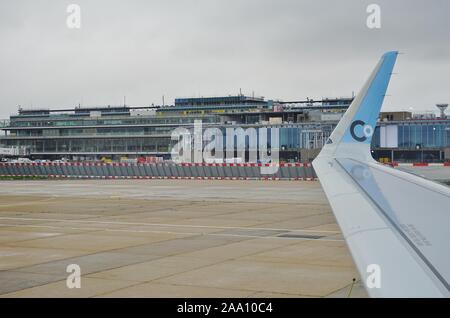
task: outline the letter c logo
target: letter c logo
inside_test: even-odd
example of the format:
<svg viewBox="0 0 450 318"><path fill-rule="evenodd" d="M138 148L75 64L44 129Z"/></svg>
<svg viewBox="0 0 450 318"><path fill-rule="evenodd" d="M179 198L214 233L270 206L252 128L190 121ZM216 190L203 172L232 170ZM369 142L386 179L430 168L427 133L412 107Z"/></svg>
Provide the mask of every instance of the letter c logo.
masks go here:
<svg viewBox="0 0 450 318"><path fill-rule="evenodd" d="M350 129L351 136L357 141L359 142L363 142L368 138L364 136L361 137L357 136L355 132L355 128L358 126L364 126L365 124L365 122L360 120L356 120L351 124Z"/></svg>
<svg viewBox="0 0 450 318"><path fill-rule="evenodd" d="M365 123L364 121L360 120L356 120L351 124L350 129L350 133L353 138L357 141L359 142L363 142L367 140L367 138L372 136L374 131L372 126ZM362 126L363 130L363 136L357 136L355 130L357 126Z"/></svg>

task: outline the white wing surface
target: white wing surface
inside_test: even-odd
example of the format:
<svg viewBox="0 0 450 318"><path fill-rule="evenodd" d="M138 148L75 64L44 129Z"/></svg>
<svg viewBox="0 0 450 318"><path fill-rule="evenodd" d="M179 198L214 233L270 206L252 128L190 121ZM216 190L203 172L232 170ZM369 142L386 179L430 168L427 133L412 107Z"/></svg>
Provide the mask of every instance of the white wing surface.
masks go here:
<svg viewBox="0 0 450 318"><path fill-rule="evenodd" d="M314 161L313 165L347 243L362 279L368 292L371 297L450 297L450 188L416 176L377 163L371 156L370 143L398 53L389 51L383 56L368 80L343 117L319 155Z"/></svg>

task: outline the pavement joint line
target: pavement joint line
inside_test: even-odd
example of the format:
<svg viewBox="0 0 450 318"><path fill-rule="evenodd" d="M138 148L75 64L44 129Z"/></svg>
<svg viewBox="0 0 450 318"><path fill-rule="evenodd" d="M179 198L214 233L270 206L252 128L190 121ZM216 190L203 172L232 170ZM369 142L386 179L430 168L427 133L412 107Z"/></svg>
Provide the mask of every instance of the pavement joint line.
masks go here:
<svg viewBox="0 0 450 318"><path fill-rule="evenodd" d="M156 282L155 285L167 285L177 287L198 287L208 289L217 289L227 291L241 291L250 292L249 298L252 294L256 294L265 291L257 291L255 292L247 290L241 289L230 288L216 287L202 286L194 285L178 284L160 283ZM136 287L145 284L150 283L153 281L148 281L146 282L139 282L136 284L119 288L115 290L111 291L104 292L90 297L90 298L102 296L107 296L112 293L129 288ZM288 294L286 295L296 296L298 296L294 294Z"/></svg>
<svg viewBox="0 0 450 318"><path fill-rule="evenodd" d="M200 228L222 229L253 230L283 231L296 232L328 233L337 234L342 233L338 231L318 230L290 229L282 228L270 228L248 227L217 226L203 225L172 224L162 223L129 222L106 221L82 220L68 220L60 219L38 218L26 218L4 217L0 217L0 220L6 220L29 221L48 221L52 222L73 223L90 223L118 225L136 225L147 226L170 227Z"/></svg>
<svg viewBox="0 0 450 318"><path fill-rule="evenodd" d="M320 297L325 297L311 294L304 294L298 293L300 294L283 293L270 291L260 290L254 291L256 290L248 289L238 289L218 287L212 287L199 285L191 284L193 285L181 284L167 284L169 285L178 286L191 287L210 288L226 290L233 290L249 292L252 294L265 293L276 294L293 296L300 297L310 297L315 298ZM156 282L156 284L162 284L157 282ZM342 289L345 288L344 286Z"/></svg>
<svg viewBox="0 0 450 318"><path fill-rule="evenodd" d="M318 213L306 215L297 215L289 217L284 218L281 222L288 222L292 220L306 218L316 216L329 214L326 212L322 212L324 213ZM317 232L313 230L305 230L301 229L293 230L281 229L261 228L257 228L245 227L245 229L260 229L276 231L288 231L292 232L301 231L307 232L309 231L313 232ZM243 211L237 211L236 212L216 214L210 215L210 216L215 218L224 215L230 216L231 215L242 213ZM262 221L262 223L258 223L258 227L259 226L269 225L275 222L272 220L265 221L267 222ZM194 216L192 217L188 217L181 220L185 221L192 221L200 217L198 216ZM328 231L324 230L318 230L317 233L319 232L329 233ZM245 212L258 212L258 210L253 210L251 211L244 211ZM332 233L339 234L342 232L336 231Z"/></svg>
<svg viewBox="0 0 450 318"><path fill-rule="evenodd" d="M298 229L294 230L280 229L271 229L275 231L277 230L281 231L298 232L324 233L335 234L342 234L342 232L338 231L320 230L316 230ZM327 215L330 213L326 212L322 212L324 213L319 213L308 215L303 215L301 216L299 215L287 218L286 218L280 222L287 222L298 219L302 219L310 217L318 216L323 215ZM257 226L262 226L266 224L270 224L275 223L272 221L269 221L261 223ZM260 228L263 229L265 228Z"/></svg>
<svg viewBox="0 0 450 318"><path fill-rule="evenodd" d="M5 296L9 294L29 289L43 286L59 282L64 281L67 279L65 278L63 279L58 279L40 284L34 286L21 289L5 293L0 293L0 296ZM132 263L130 264L109 269L108 270L111 270L126 266L139 264L144 262L135 262L137 263ZM19 270L15 269L5 270L6 271L12 271L21 272L19 267ZM99 272L106 271L106 270L100 270L102 271L93 272L86 275L87 276L91 274L94 274ZM91 254L81 255L83 256L94 255L98 253L93 253L95 254ZM41 264L46 264L54 262L55 261L51 261L51 262L43 263ZM35 266L36 265L31 265L24 268L29 267ZM22 272L29 273L34 273L32 272L28 272L24 271ZM55 275L51 275L50 273L50 277ZM35 264L38 265L42 265L40 264ZM55 277L59 277L57 276L55 276ZM130 287L134 285L129 286ZM66 258L69 259L71 258ZM66 259L61 259L64 260ZM61 260L56 260L59 261Z"/></svg>
<svg viewBox="0 0 450 318"><path fill-rule="evenodd" d="M165 279L174 276L186 273L192 271L198 270L216 265L227 262L232 261L238 260L243 257L231 257L224 260L221 260L195 268L179 272L161 276L161 277L154 278L147 281L139 282L137 284L125 287L119 288L116 290L114 292L125 289L149 283L154 282L158 283L159 280ZM185 252L173 255L171 256L184 257L190 257L188 256L183 256L183 254L188 254L194 252L203 250L207 250L211 248L215 248L220 246L224 246L236 243L238 242L230 242L218 246L214 246L188 252ZM245 257L256 255L262 253L262 250L254 253L246 255ZM263 251L267 252L278 249L280 247L273 247ZM195 287L206 287L197 285L181 285L179 286ZM254 290L238 289L242 291L254 292ZM296 245L296 241L286 245L287 246ZM98 295L105 295L112 292L105 292ZM119 266L118 268L125 267L129 265ZM148 262L157 261L159 259L155 259ZM212 287L206 286L208 289L209 288L218 288L216 287ZM170 285L177 286L177 284L167 284ZM95 273L91 273L86 276L94 274ZM222 288L218 287L220 289L225 289L227 288ZM258 292L265 292L263 291L255 291ZM236 290L231 288L230 288L232 290Z"/></svg>
<svg viewBox="0 0 450 318"><path fill-rule="evenodd" d="M237 257L232 257L209 264L192 269L159 277L146 281L137 283L138 284L117 289L113 292L136 286L149 283L154 282L158 283L158 281L174 276L193 271L209 267L231 261L237 261L242 258L268 252L279 249L281 247L275 247L264 250L265 251L260 251L243 256ZM211 288L225 289L227 288L205 286L192 284L193 285L179 284L171 284L165 283L169 285L178 286L197 287L204 288L202 287ZM258 291L246 289L239 289L240 291L253 292L251 293L267 292L272 293L269 291L258 290ZM182 254L188 254L194 251L177 254L175 256L182 257L189 257ZM292 242L283 247L292 246L298 244L297 242ZM298 294L305 297L317 297L317 296L305 294ZM232 243L228 243L219 246L231 245L237 242ZM214 246L199 250L206 250L214 247ZM105 295L112 292L106 292L101 295ZM149 262L157 261L159 259L156 259ZM322 265L320 266L330 267L326 265ZM345 286L340 289L346 288ZM120 266L125 268L126 266ZM295 293L291 295L296 295Z"/></svg>
<svg viewBox="0 0 450 318"><path fill-rule="evenodd" d="M90 253L78 256L65 258L66 259L57 260L31 265L29 265L12 269L4 270L0 270L0 272L14 271L19 272L34 273L32 272L27 272L25 268L32 267L38 265L49 264L54 262L67 260L72 258L89 256L101 253L118 251L123 250L130 247L126 247L124 248L119 248L98 252ZM115 267L104 270L101 270L87 274L86 276L97 273L110 270L116 269L127 266L134 265L147 262L148 261L141 261L129 264ZM61 281L63 281L66 279L58 280L57 280L46 283L36 285L30 288L42 286ZM29 288L19 289L19 290L1 294L0 295L5 295L7 294L27 289ZM219 261L219 262L203 266L199 268L210 266L223 262L224 261ZM167 256L160 256L150 261L155 261L163 258ZM209 247L209 248L223 246L230 244L230 242L216 246ZM173 239L169 239L161 241L160 242L176 240L180 238L175 238ZM168 256L174 256L181 255L184 253L178 253L169 255ZM143 244L139 244L133 247L143 246L149 243L145 243ZM195 250L189 252L192 252L202 250L202 248ZM193 237L198 236L202 236L200 235L193 235ZM139 282L137 285L142 284ZM120 288L116 290L124 289ZM184 272L191 271L188 270ZM133 285L128 287L135 286Z"/></svg>
<svg viewBox="0 0 450 318"><path fill-rule="evenodd" d="M120 247L107 250L98 251L94 252L86 251L88 253L81 255L75 256L71 256L66 258L39 263L31 265L27 265L15 268L14 269L0 270L0 272L13 271L32 273L34 272L28 272L24 269L38 265L50 264L51 263L59 261L62 261L74 258L90 256L103 253L122 253L119 251L125 250L129 248L132 248L142 246L149 244L148 242L144 243L126 247ZM160 243L173 240L177 240L181 238L172 238L170 239L166 239L159 241L153 243ZM154 260L165 257L166 256L160 256ZM199 236L197 235L193 235L192 237ZM35 247L26 247L29 248L37 248ZM38 247L39 250L42 247ZM126 254L128 254L125 252L121 252ZM138 264L139 262L135 263L133 264ZM5 245L9 247L11 246ZM169 256L173 256L175 255L171 255Z"/></svg>
<svg viewBox="0 0 450 318"><path fill-rule="evenodd" d="M255 200L245 201L231 197L226 198L222 197L213 197L210 196L200 199L188 201L194 203L204 203L208 202L221 203L231 203L236 204L245 203L250 204L259 203L263 205L266 204L273 204L273 201L261 201ZM12 197L10 196L36 196L41 197L44 195L49 195L44 191L35 191L31 192L11 193L5 192L0 194L0 198L2 196ZM145 193L142 193L138 199L145 200L143 201L160 200L165 201L168 199L173 202L174 201L183 201L183 197L178 198L177 200L173 200L172 195L157 196L151 200L147 198ZM98 195L87 193L82 194L87 196L82 199L91 199L95 198L104 199L107 192L105 193L101 193ZM326 207L329 205L325 202L302 202L302 205L315 206ZM79 197L75 195L65 195L53 194L51 198L60 198L58 199L65 198L76 199ZM291 202L277 202L279 206L297 204L300 203L294 200ZM126 195L119 196L115 199L120 199L124 201L128 200L133 201L133 200ZM133 199L135 198L133 195ZM2 207L0 204L0 208Z"/></svg>
<svg viewBox="0 0 450 318"><path fill-rule="evenodd" d="M122 214L113 215L110 217L126 216L143 213L164 212L162 211L172 210L175 208L183 207L187 204L179 204L181 205L175 205L169 208L158 208L154 210L148 211L127 212L128 213ZM104 215L89 215L91 216L85 219L94 220L98 218L104 218ZM186 205L190 206L189 205L189 204Z"/></svg>
<svg viewBox="0 0 450 318"><path fill-rule="evenodd" d="M287 239L294 240L307 241L311 240L330 241L334 241L339 242L344 240L342 239L327 239L321 238L317 239L311 238L293 238L289 237L269 236L264 236L250 235L240 234L218 233L207 233L185 232L158 231L138 230L115 229L101 228L91 228L69 227L64 227L64 229L76 230L101 232L103 231L108 232L143 233L168 234L192 235L213 236L236 237L250 238L267 239ZM23 227L40 228L63 229L60 227L54 226L38 225L0 224L0 226ZM49 237L43 237L10 242L6 242L6 244L11 243L17 243L37 240L63 236L66 235L81 234L83 233L61 233L60 235L56 235Z"/></svg>
<svg viewBox="0 0 450 318"><path fill-rule="evenodd" d="M77 233L56 233L55 235L43 237L39 237L24 239L20 239L8 242L4 242L1 244L5 246L12 247L8 244L20 243L33 241L42 239L57 238L63 237L68 235L79 234L89 234L90 232L83 229L69 228L66 227L66 229L80 230L85 232ZM45 226L41 226L31 225L32 226L26 225L16 225L0 224L0 227L11 227L9 226L16 227L32 227L36 228L40 227L44 227ZM56 229L61 229L61 227L53 227Z"/></svg>
<svg viewBox="0 0 450 318"><path fill-rule="evenodd" d="M67 279L58 279L56 278L55 280L51 280L47 282L41 284L37 284L37 285L17 290L4 293L0 293L0 297L3 298L3 296L7 296L9 294L25 290L37 287L39 287L66 280ZM15 271L13 270L8 270L11 271ZM48 276L52 276L54 275L50 275Z"/></svg>

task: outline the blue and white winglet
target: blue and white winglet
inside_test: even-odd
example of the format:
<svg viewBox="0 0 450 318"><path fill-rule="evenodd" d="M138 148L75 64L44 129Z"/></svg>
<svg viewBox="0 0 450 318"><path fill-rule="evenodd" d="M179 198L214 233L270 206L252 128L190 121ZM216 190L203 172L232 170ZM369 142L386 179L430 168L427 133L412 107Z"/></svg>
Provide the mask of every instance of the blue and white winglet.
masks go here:
<svg viewBox="0 0 450 318"><path fill-rule="evenodd" d="M370 148L372 137L398 53L399 52L386 52L382 57L367 81L335 129L313 165L346 241L366 289L371 297L450 297L450 188L408 173L377 163L371 156Z"/></svg>

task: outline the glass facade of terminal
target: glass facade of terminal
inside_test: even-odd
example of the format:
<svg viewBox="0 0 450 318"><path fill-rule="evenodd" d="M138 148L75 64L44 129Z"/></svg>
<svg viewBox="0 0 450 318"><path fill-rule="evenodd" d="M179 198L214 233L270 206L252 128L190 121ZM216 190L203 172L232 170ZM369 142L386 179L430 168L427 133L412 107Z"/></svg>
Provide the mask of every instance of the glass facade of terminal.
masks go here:
<svg viewBox="0 0 450 318"><path fill-rule="evenodd" d="M240 104L236 106L236 97L219 98L207 99L178 99L175 107L183 107L183 111L176 111L173 106L148 110L151 114L139 114L142 108L117 107L77 108L69 110L20 110L18 115L11 116L9 120L0 121L0 147L25 147L33 158L54 159L81 156L91 159L97 159L104 156L116 158L122 156L136 157L146 155L153 155L169 157L172 146L178 141L170 139L172 132L179 127L193 129L194 121L201 120L203 128L217 127L222 130L225 140L227 128L255 128L258 135L261 128L268 130L267 134L269 145L271 138L271 129L277 128L279 133L280 158L290 160L302 160L300 153L304 150L318 150L326 143L337 123L336 117L314 116L306 110L291 109L279 111L267 108L241 112L240 106L247 106L257 102L267 106L263 100L240 97ZM438 119L416 120L381 121L377 127L373 137L372 148L376 157L392 160L418 161L423 160L442 160L445 149L450 147L450 119L444 120ZM210 104L215 107L222 105L231 106L235 111L224 110L220 113L190 113L185 111ZM336 100L339 105L348 105L352 99ZM337 114L332 111L325 114ZM435 151L428 154L424 151Z"/></svg>
<svg viewBox="0 0 450 318"><path fill-rule="evenodd" d="M322 147L334 128L335 124L286 124L268 126L260 124L224 125L219 123L220 119L213 117L207 117L175 118L165 118L156 125L158 118L120 119L105 119L101 121L84 120L39 120L25 121L22 117L20 121L12 120L10 125L6 127L8 135L0 137L0 146L5 147L12 147L17 146L29 148L31 154L35 156L57 154L96 154L100 155L115 154L141 155L146 154L167 154L176 141L171 140L171 132L180 126L192 130L194 119L201 119L204 128L211 127L217 127L221 129L226 139L227 129L241 127L245 129L254 128L258 136L261 128L266 129L269 146L271 138L271 129L277 128L279 132L279 148L288 151L295 151L302 148L311 149Z"/></svg>
<svg viewBox="0 0 450 318"><path fill-rule="evenodd" d="M397 144L399 149L426 149L450 147L450 120L435 120L431 121L408 121L396 123L391 123L386 125L393 125L397 126ZM378 126L374 134L372 145L375 148L382 148L380 134L380 127Z"/></svg>
<svg viewBox="0 0 450 318"><path fill-rule="evenodd" d="M189 116L164 116L160 115L158 116L146 117L142 116L118 118L103 118L99 119L87 118L76 118L64 116L53 116L46 118L33 119L33 117L22 116L12 117L9 123L9 128L22 127L43 127L47 128L52 127L65 127L88 126L92 127L105 126L128 125L179 125L192 123L199 117ZM213 116L209 115L207 116L202 116L201 119L204 123L217 122L219 116Z"/></svg>
<svg viewBox="0 0 450 318"><path fill-rule="evenodd" d="M141 155L148 154L168 154L175 141L172 141L170 137L173 130L181 125L187 128L192 127L193 118L163 119L159 125L154 123L158 118L142 118L138 119L127 119L103 120L97 128L91 120L64 121L50 122L35 121L31 122L23 121L19 123L12 121L8 128L8 135L0 137L0 147L11 147L16 146L27 147L32 155L47 154L96 154L100 155L115 154ZM381 124L384 126L397 125L397 149L411 150L432 149L442 149L450 146L450 120L437 122L410 122ZM243 125L243 129L254 127L259 134L259 128L267 127L269 143L271 134L270 129L279 128L279 146L282 151L298 151L302 149L316 149L322 147L337 123L297 123L266 126L260 124L252 125ZM379 125L375 131L372 148L377 149L390 148L382 146ZM205 118L202 118L203 125L211 124L222 129L226 138L226 128L235 127L205 122ZM147 123L152 122L151 126L140 125L136 122ZM129 124L136 126L122 126Z"/></svg>

